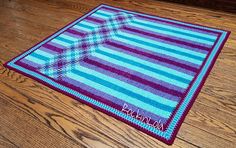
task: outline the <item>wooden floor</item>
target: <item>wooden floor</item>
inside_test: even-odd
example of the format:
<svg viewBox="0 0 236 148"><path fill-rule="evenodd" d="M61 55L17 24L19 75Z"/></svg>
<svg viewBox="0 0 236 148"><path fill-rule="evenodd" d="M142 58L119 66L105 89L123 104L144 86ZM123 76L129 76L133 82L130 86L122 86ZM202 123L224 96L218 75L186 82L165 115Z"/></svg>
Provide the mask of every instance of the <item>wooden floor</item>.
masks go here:
<svg viewBox="0 0 236 148"><path fill-rule="evenodd" d="M0 147L96 147L100 148L111 147L168 147L167 145L115 119L78 102L31 79L8 69L4 68L2 64L30 47L44 38L78 17L84 14L99 4L104 3L129 9L161 16L224 29L233 31L232 32L201 92L183 123L175 141L172 147L200 147L225 148L236 147L236 15L232 14L190 7L151 0L115 0L111 1L105 0L40 0L36 1L30 0L0 0Z"/></svg>

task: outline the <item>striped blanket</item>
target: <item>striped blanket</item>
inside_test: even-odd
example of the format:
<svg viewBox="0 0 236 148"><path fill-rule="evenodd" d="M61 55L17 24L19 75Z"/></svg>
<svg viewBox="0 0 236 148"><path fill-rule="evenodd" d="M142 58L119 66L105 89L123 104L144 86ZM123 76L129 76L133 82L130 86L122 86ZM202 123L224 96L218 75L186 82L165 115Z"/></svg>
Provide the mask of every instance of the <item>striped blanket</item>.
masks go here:
<svg viewBox="0 0 236 148"><path fill-rule="evenodd" d="M7 67L13 69L41 82L48 86L72 97L101 111L106 113L146 133L155 137L168 144L172 144L179 128L201 88L229 34L229 32L217 29L144 14L117 8L105 5L100 5L89 13L76 20L20 55L6 63Z"/></svg>

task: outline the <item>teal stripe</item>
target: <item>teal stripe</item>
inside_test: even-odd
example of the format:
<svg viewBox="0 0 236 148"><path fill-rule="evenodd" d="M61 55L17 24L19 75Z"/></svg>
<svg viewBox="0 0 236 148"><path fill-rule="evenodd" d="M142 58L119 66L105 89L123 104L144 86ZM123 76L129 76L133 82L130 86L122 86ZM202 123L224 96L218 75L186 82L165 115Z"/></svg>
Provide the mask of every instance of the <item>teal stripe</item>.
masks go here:
<svg viewBox="0 0 236 148"><path fill-rule="evenodd" d="M170 68L160 65L157 63L154 64L154 63L141 59L137 57L128 55L128 54L117 51L114 49L110 48L110 49L103 46L102 45L99 49L110 54L116 55L119 59L120 56L122 60L123 59L125 58L125 61L130 60L128 61L132 61L132 63L138 63L134 65L138 65L142 67L145 67L150 70L153 71L152 69L159 70L160 70L160 74L163 73L163 75L169 75L171 77L175 77L186 80L191 80L193 79L193 76L186 74ZM186 81L188 82L190 81Z"/></svg>
<svg viewBox="0 0 236 148"><path fill-rule="evenodd" d="M34 63L36 63L41 65L46 63L46 61L44 61L35 57L31 55L29 55L24 58Z"/></svg>
<svg viewBox="0 0 236 148"><path fill-rule="evenodd" d="M76 68L86 73L94 76L102 80L106 80L108 82L120 87L122 87L126 89L143 97L149 96L147 100L151 100L164 105L171 107L176 107L176 106L178 102L170 100L167 99L152 93L148 91L142 89L130 84L115 78L109 76L95 70L90 69L85 67L79 66L76 67Z"/></svg>
<svg viewBox="0 0 236 148"><path fill-rule="evenodd" d="M50 59L46 57L36 53L37 52L33 52L32 54L31 52L31 56L35 57L36 58L40 59L46 62L47 61Z"/></svg>
<svg viewBox="0 0 236 148"><path fill-rule="evenodd" d="M83 30L84 32L88 32L92 30L94 28L90 28L86 27L88 28L81 26L77 25L73 25L75 26L71 27L79 30Z"/></svg>
<svg viewBox="0 0 236 148"><path fill-rule="evenodd" d="M55 38L50 41L57 44L58 44L62 46L67 47L71 45L71 44L68 43L57 39Z"/></svg>
<svg viewBox="0 0 236 148"><path fill-rule="evenodd" d="M166 43L146 38L136 35L128 33L121 31L119 31L118 34L119 35L127 37L129 37L129 39L134 38L134 39L143 41L149 43L151 43L151 46L155 47L156 44L158 48L163 48L168 49L168 51L174 52L174 53L190 57L195 59L202 60L206 57L206 54L191 50L192 49L189 49L181 47Z"/></svg>
<svg viewBox="0 0 236 148"><path fill-rule="evenodd" d="M92 86L97 89L105 93L108 93L109 91L109 94L114 96L122 100L137 106L145 110L147 110L162 117L167 118L170 116L171 112L163 110L159 108L153 107L155 106L142 102L146 100L141 101L138 99L146 99L138 95L127 90L122 87L121 88L115 85L104 80L98 78L93 75L90 75L79 70L80 69L75 69L77 70L73 70L71 73L67 73L67 75L68 77L77 81L80 81L85 84L89 86ZM163 105L158 105L158 107L161 107ZM136 96L137 97L132 97L132 96Z"/></svg>
<svg viewBox="0 0 236 148"><path fill-rule="evenodd" d="M108 17L109 16L115 15L116 14L103 10L99 10L95 12L97 14Z"/></svg>
<svg viewBox="0 0 236 148"><path fill-rule="evenodd" d="M165 82L176 86L179 87L184 88L184 89L188 87L188 84L181 82L178 81L165 76L160 75L156 73L145 69L141 67L137 66L131 64L120 60L121 59L116 59L112 57L109 56L111 55L107 55L99 53L99 52L103 52L98 50L97 51L96 53L92 53L92 55L96 57L112 63L123 67L127 67L132 70L136 71L151 77L155 79L157 79Z"/></svg>
<svg viewBox="0 0 236 148"><path fill-rule="evenodd" d="M166 80L160 79L162 80L173 85L182 86L183 83L187 87L190 82L190 80L187 80L183 78L173 75L163 71L161 71L157 69L155 69L151 67L144 65L140 63L135 62L131 60L124 58L123 57L108 53L104 51L99 50L95 52L98 53L99 53L103 55L108 56L111 58L122 61L123 62L137 67L141 67L142 69L146 69L145 70L150 72L155 73L156 77L158 77L158 76L163 78ZM143 72L141 71L140 71L141 73ZM151 77L151 74L150 75Z"/></svg>
<svg viewBox="0 0 236 148"><path fill-rule="evenodd" d="M81 24L85 26L89 26L89 28L95 28L101 25L102 24L97 24L89 22L85 20L82 21L78 24Z"/></svg>
<svg viewBox="0 0 236 148"><path fill-rule="evenodd" d="M99 11L96 11L98 12L94 12L97 14L104 17L110 17L110 15L103 13Z"/></svg>
<svg viewBox="0 0 236 148"><path fill-rule="evenodd" d="M79 29L84 28L89 30L90 32L93 28L94 30L94 27L86 25L86 24L79 23L74 26L74 27Z"/></svg>
<svg viewBox="0 0 236 148"><path fill-rule="evenodd" d="M160 48L151 46L147 43L140 40L138 40L131 38L119 35L112 37L113 40L115 40L128 44L132 46L135 46L139 48L144 48L142 49L148 50L153 52L162 54L176 58L182 60L199 65L201 65L202 61L200 60L195 59L190 57L178 54L168 50L169 49L164 48Z"/></svg>
<svg viewBox="0 0 236 148"><path fill-rule="evenodd" d="M136 22L132 22L128 25L133 26L134 26L138 28L143 29L149 30L149 31L163 34L167 34L168 35L177 37L181 38L195 42L196 42L209 45L213 45L214 43L215 42L209 41L207 41L202 39L189 36L183 35L184 34L179 34L174 32L168 31L162 29L154 28L153 27L148 25L149 24L145 24Z"/></svg>
<svg viewBox="0 0 236 148"><path fill-rule="evenodd" d="M64 38L60 36L56 37L56 39L60 40L69 44L73 44L74 42L65 38Z"/></svg>
<svg viewBox="0 0 236 148"><path fill-rule="evenodd" d="M164 24L165 25L158 23L156 23L140 19L136 19L136 21L134 22L140 23L144 25L148 26L152 28L156 28L167 31L173 32L178 34L182 34L188 36L196 38L199 38L207 41L214 42L217 38L217 36L214 36L210 35L197 32L192 31L185 29L179 28L172 26L171 26Z"/></svg>
<svg viewBox="0 0 236 148"><path fill-rule="evenodd" d="M64 38L68 40L69 40L74 43L75 42L80 40L80 38L75 38L75 37L64 34L61 34L60 37Z"/></svg>
<svg viewBox="0 0 236 148"><path fill-rule="evenodd" d="M40 47L38 50L34 51L36 53L45 57L49 58L53 58L55 56L53 55L48 52L47 52L40 50Z"/></svg>
<svg viewBox="0 0 236 148"><path fill-rule="evenodd" d="M188 93L184 99L184 101L180 106L172 120L166 131L166 138L170 138L174 130L176 125L179 121L183 114L189 104L189 103L192 99L193 95L197 92L196 91L200 85L202 81L204 76L206 75L207 71L209 68L213 59L216 55L216 54L223 42L225 38L227 33L225 32L223 32L219 40L215 46L212 52L208 58L206 62L201 71L197 77L197 78L194 82Z"/></svg>

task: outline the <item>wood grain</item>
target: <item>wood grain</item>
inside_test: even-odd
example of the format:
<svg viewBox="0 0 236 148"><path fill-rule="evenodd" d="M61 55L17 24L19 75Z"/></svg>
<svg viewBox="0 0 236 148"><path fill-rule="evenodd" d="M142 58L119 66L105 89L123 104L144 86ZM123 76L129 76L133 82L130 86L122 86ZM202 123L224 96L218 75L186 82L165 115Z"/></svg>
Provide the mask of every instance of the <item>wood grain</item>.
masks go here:
<svg viewBox="0 0 236 148"><path fill-rule="evenodd" d="M104 3L133 10L209 26L216 27L232 31L231 35L220 55L213 69L196 101L193 106L183 124L172 147L234 147L236 144L236 89L236 52L235 48L236 36L236 15L228 13L226 13L162 2L150 0L119 0L121 1L95 0L84 1L78 0L40 0L36 1L32 0L14 0L8 1L0 1L0 111L0 147L99 147L103 148L108 147L169 147L163 143L115 119L85 105L45 86L27 77L5 68L2 64L25 50L73 20L87 12L99 4Z"/></svg>

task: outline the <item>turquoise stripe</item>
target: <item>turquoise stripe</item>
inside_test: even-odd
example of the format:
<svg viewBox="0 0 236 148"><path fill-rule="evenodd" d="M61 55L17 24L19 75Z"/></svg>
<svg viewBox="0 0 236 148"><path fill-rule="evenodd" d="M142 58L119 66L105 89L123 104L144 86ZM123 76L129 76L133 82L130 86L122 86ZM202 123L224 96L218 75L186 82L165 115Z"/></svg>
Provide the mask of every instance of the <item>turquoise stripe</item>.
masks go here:
<svg viewBox="0 0 236 148"><path fill-rule="evenodd" d="M122 87L130 91L139 95L140 95L145 98L147 95L148 97L147 102L149 99L158 103L160 103L167 106L172 107L176 107L176 106L178 102L170 100L167 99L152 93L148 91L142 89L130 84L115 78L109 76L95 70L90 69L85 67L79 66L76 67L76 68L86 73L94 76L102 80L104 80L115 85L116 86Z"/></svg>
<svg viewBox="0 0 236 148"><path fill-rule="evenodd" d="M170 44L162 42L157 41L152 39L145 38L134 34L128 33L121 31L119 31L118 34L119 35L127 37L129 37L129 39L134 38L134 39L143 41L148 43L152 43L150 44L155 47L154 45L158 45L156 46L159 47L163 48L168 49L168 51L174 52L174 53L190 57L195 59L202 60L206 57L206 54L191 50L191 49L184 48L179 46L177 46Z"/></svg>
<svg viewBox="0 0 236 148"><path fill-rule="evenodd" d="M164 30L160 28L161 29L156 28L152 28L152 26L149 26L146 24L134 22L132 22L128 25L133 26L134 26L141 29L145 29L150 31L153 32L164 34L177 37L187 40L190 40L191 41L200 43L209 45L213 45L215 43L211 41L207 41L202 39L189 36L183 35L184 34L180 34L173 32Z"/></svg>
<svg viewBox="0 0 236 148"><path fill-rule="evenodd" d="M132 46L135 46L139 48L144 48L142 49L148 50L153 52L162 54L176 58L182 60L199 65L201 65L202 61L200 60L195 59L190 57L178 54L171 51L169 51L169 49L164 48L160 48L151 46L147 43L142 41L127 37L118 35L111 38L114 40L118 40L116 41L122 42L128 44Z"/></svg>
<svg viewBox="0 0 236 148"><path fill-rule="evenodd" d="M62 46L67 47L71 45L71 44L68 43L57 39L55 38L50 41L57 44L58 44Z"/></svg>
<svg viewBox="0 0 236 148"><path fill-rule="evenodd" d="M64 38L60 36L56 37L56 39L61 41L64 42L68 43L69 44L73 44L74 42L65 38Z"/></svg>
<svg viewBox="0 0 236 148"><path fill-rule="evenodd" d="M180 106L176 113L176 114L173 118L173 119L170 124L168 128L167 127L166 135L165 137L169 139L171 136L175 128L177 122L179 122L179 121L190 102L192 98L202 81L204 76L206 75L206 73L210 66L212 61L220 47L222 43L226 36L226 32L224 32L217 43L212 52L208 58L206 63L203 67L203 68L199 74L197 78L194 82L189 92L184 99L184 101Z"/></svg>
<svg viewBox="0 0 236 148"><path fill-rule="evenodd" d="M76 25L75 25L71 28L73 28L84 31L84 32L88 32L92 30L93 28L88 27L90 28L86 27L88 28L82 26Z"/></svg>
<svg viewBox="0 0 236 148"><path fill-rule="evenodd" d="M68 77L77 81L79 81L89 86L92 86L97 89L105 93L108 93L109 91L109 94L114 96L122 100L137 106L145 110L149 111L162 117L167 118L170 116L171 112L165 110L172 110L171 109L171 108L164 110L160 109L164 105L153 103L152 105L147 103L143 102L144 100L145 101L147 101L143 99L148 99L143 97L129 91L121 87L119 87L115 85L104 80L98 78L94 76L83 72L76 69L77 70L73 70L71 73L67 73L67 75ZM155 104L159 107L159 108L157 108L153 106ZM143 100L142 102L138 99L142 99ZM137 97L132 97L135 96Z"/></svg>
<svg viewBox="0 0 236 148"><path fill-rule="evenodd" d="M85 20L82 21L78 24L83 24L85 26L89 26L89 28L95 28L101 25L102 24L97 24L89 22Z"/></svg>
<svg viewBox="0 0 236 148"><path fill-rule="evenodd" d="M114 13L111 13L107 11L101 10L99 10L94 13L107 17L114 15Z"/></svg>
<svg viewBox="0 0 236 148"><path fill-rule="evenodd" d="M99 50L97 51L96 52L96 53L100 53L101 54L117 60L119 60L123 62L137 67L141 67L141 68L146 70L147 71L154 73L155 73L156 77L159 77L157 76L164 78L160 80L162 80L173 85L182 86L183 83L185 85L183 86L188 86L188 85L191 81L168 73L163 71L161 71L157 69L155 69L149 66L144 65L140 63L138 63L134 61L124 58L123 57L108 53L104 51ZM142 73L142 71L138 71L141 73ZM128 66L127 68L129 68ZM151 74L150 75L151 77ZM164 79L166 80L163 80Z"/></svg>
<svg viewBox="0 0 236 148"><path fill-rule="evenodd" d="M40 59L46 62L47 61L50 59L46 57L36 53L37 52L34 52L30 54L32 56L38 59Z"/></svg>
<svg viewBox="0 0 236 148"><path fill-rule="evenodd" d="M113 13L109 11L103 10L105 9L101 9L95 12L96 13L97 12L102 13L107 15L111 15L109 16L117 14L116 12L114 13Z"/></svg>
<svg viewBox="0 0 236 148"><path fill-rule="evenodd" d="M69 40L74 43L75 42L81 39L79 38L75 38L75 37L64 34L62 34L59 36L65 39Z"/></svg>
<svg viewBox="0 0 236 148"><path fill-rule="evenodd" d="M144 25L148 26L152 28L156 28L167 31L173 32L178 34L182 34L188 36L196 38L198 38L208 41L214 42L217 38L217 36L214 36L202 33L192 31L185 29L175 27L171 26L164 24L166 25L161 24L148 21L140 19L136 19L136 21L134 22L140 23Z"/></svg>
<svg viewBox="0 0 236 148"><path fill-rule="evenodd" d="M98 12L95 12L96 14L104 17L110 17L110 15L100 12L96 11Z"/></svg>
<svg viewBox="0 0 236 148"><path fill-rule="evenodd" d="M54 55L53 55L48 52L46 52L42 50L39 49L35 51L34 52L45 57L49 58L49 59L54 57Z"/></svg>
<svg viewBox="0 0 236 148"><path fill-rule="evenodd" d="M183 73L167 67L160 65L157 63L154 64L154 63L144 60L141 59L137 57L128 55L128 54L117 51L114 49L110 48L110 49L103 46L100 46L99 49L107 53L114 55L116 55L116 57L122 59L126 59L124 60L129 62L127 63L134 63L136 65L147 68L148 70L155 71L160 71L160 75L162 73L164 75L172 77L172 75L178 79L178 78L191 81L193 78L193 76ZM188 82L190 81L186 81ZM156 70L153 70L154 69Z"/></svg>
<svg viewBox="0 0 236 148"><path fill-rule="evenodd" d="M96 57L112 63L123 67L127 67L132 70L139 72L155 79L157 79L165 82L176 86L179 87L184 88L184 89L188 87L188 84L181 82L178 81L165 76L163 76L154 72L147 70L141 67L130 64L126 62L122 61L121 60L110 57L110 55L101 54L98 52L102 52L98 50L96 53L92 53L92 55Z"/></svg>
<svg viewBox="0 0 236 148"><path fill-rule="evenodd" d="M41 65L46 63L46 61L44 61L35 57L31 55L29 55L24 58L30 61Z"/></svg>
<svg viewBox="0 0 236 148"><path fill-rule="evenodd" d="M91 15L91 16L99 18L104 20L110 17L111 16L106 16L99 14L95 13Z"/></svg>
<svg viewBox="0 0 236 148"><path fill-rule="evenodd" d="M86 25L86 24L79 23L74 26L74 27L78 29L84 28L89 30L90 32L93 28L94 30L94 27Z"/></svg>

